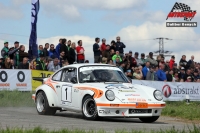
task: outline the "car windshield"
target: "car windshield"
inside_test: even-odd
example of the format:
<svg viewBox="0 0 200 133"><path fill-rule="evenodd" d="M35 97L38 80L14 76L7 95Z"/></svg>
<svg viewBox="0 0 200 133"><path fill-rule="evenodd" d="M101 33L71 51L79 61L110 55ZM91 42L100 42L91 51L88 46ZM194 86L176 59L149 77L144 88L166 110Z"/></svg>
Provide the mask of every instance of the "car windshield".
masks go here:
<svg viewBox="0 0 200 133"><path fill-rule="evenodd" d="M120 82L125 83L129 83L129 81L126 77L125 74L120 71L120 70L113 67L104 67L103 69L99 68L100 69L92 67L89 69L90 68L84 69L83 68L80 72L79 70L79 82L82 83L87 83L104 82L113 82L122 83Z"/></svg>

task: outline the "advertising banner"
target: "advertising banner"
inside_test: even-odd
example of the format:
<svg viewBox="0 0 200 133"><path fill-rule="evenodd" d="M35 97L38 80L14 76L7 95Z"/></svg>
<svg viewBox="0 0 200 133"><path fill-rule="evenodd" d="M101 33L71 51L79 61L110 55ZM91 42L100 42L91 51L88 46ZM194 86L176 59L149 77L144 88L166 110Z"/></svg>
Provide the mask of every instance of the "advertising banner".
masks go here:
<svg viewBox="0 0 200 133"><path fill-rule="evenodd" d="M42 78L50 77L54 72L48 71L33 70L32 71L32 76L31 81L32 79L32 90L35 91L38 86L42 85L42 82L40 81L33 80L32 78Z"/></svg>
<svg viewBox="0 0 200 133"><path fill-rule="evenodd" d="M156 89L161 91L163 93L164 101L180 101L185 100L187 95L188 95L190 100L193 101L200 101L200 83L196 83L180 82L166 82L154 81L136 80L132 80L132 84L138 84L147 86L152 87Z"/></svg>
<svg viewBox="0 0 200 133"><path fill-rule="evenodd" d="M0 90L13 90L26 91L30 91L32 90L31 77L31 71L29 70L1 70L0 73Z"/></svg>

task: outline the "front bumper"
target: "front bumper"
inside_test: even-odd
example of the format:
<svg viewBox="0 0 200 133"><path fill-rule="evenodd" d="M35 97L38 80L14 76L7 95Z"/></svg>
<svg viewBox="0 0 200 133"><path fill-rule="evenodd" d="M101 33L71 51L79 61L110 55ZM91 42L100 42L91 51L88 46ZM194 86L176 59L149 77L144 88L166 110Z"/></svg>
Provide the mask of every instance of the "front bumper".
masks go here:
<svg viewBox="0 0 200 133"><path fill-rule="evenodd" d="M136 104L97 104L98 115L102 117L132 117L134 118L143 117L160 116L163 108L165 107L165 106L164 102L163 104L148 104L148 107L142 108L138 108Z"/></svg>

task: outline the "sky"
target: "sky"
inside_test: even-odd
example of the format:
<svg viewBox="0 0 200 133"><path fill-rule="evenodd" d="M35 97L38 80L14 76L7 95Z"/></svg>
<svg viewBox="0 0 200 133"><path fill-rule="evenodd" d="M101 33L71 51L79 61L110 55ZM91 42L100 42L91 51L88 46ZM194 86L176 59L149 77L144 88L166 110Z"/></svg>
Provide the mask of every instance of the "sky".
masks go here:
<svg viewBox="0 0 200 133"><path fill-rule="evenodd" d="M200 14L197 9L200 7L200 0L164 0L160 1L156 0L80 0L40 0L40 10L38 16L37 30L38 38L38 44L41 45L48 43L57 45L59 38L65 38L77 43L78 40L83 40L83 46L85 49L86 59L93 63L93 52L92 47L95 41L95 37L99 37L100 39L105 38L107 44L116 39L117 35L121 37L121 41L126 45L125 53L131 50L133 52L145 53L146 55L150 52L157 51L159 48L159 43L155 38L161 37L173 39L164 41L165 45L164 46L165 50L172 51L176 58L176 62L179 62L181 56L185 54L188 61L193 54L195 57L195 61L200 63L200 26L194 28L188 27L166 27L166 22L184 22L183 18L170 18L166 20L168 14L176 2L180 2L186 4L191 7L192 10L197 10L197 14L192 20L192 22L200 23ZM9 41L9 47L14 46L13 42L18 41L26 47L26 51L28 51L28 46L31 24L31 0L0 0L0 49L2 49L4 41ZM166 57L166 59L170 59L170 57Z"/></svg>

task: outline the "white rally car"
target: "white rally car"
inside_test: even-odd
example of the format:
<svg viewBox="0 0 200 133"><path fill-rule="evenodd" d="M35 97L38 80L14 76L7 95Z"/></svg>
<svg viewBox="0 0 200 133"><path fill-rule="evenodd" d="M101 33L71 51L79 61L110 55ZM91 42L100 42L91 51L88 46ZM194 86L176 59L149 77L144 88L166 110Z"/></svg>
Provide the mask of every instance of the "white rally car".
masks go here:
<svg viewBox="0 0 200 133"><path fill-rule="evenodd" d="M165 107L165 102L163 102L163 98L161 92L153 88L145 86L140 85L132 84L123 72L117 67L111 65L99 64L74 64L62 68L56 72L48 78L43 79L39 79L35 78L35 80L42 80L43 84L37 88L35 94L33 94L31 98L35 100L37 112L41 115L54 115L57 110L63 111L67 111L82 112L84 118L91 120L95 120L100 117L116 117L139 118L143 122L151 123L157 120L161 114L162 109Z"/></svg>

